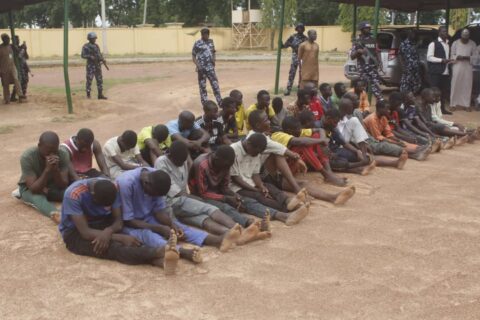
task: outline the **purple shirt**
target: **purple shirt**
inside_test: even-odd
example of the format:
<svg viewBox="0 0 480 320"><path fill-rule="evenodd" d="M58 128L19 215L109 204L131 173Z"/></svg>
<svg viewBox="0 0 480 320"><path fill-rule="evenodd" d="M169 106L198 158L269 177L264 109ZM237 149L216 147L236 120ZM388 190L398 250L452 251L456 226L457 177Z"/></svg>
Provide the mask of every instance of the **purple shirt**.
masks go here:
<svg viewBox="0 0 480 320"><path fill-rule="evenodd" d="M148 218L153 216L153 213L163 210L167 207L165 200L165 197L153 197L146 194L143 189L140 178L142 172L144 171L153 172L158 170L151 168L137 168L137 169L125 171L116 180L120 193L120 198L122 207L123 221L129 221L134 219L143 220L148 220Z"/></svg>
<svg viewBox="0 0 480 320"><path fill-rule="evenodd" d="M89 185L94 181L105 178L91 178L77 181L73 183L66 189L62 204L61 221L58 228L62 236L65 236L65 232L75 229L75 225L71 218L74 215L85 215L90 226L95 220L99 220L111 215L111 210L113 209L120 208L120 198L118 192L115 200L111 207L106 207L98 205L93 202L93 197L89 189Z"/></svg>

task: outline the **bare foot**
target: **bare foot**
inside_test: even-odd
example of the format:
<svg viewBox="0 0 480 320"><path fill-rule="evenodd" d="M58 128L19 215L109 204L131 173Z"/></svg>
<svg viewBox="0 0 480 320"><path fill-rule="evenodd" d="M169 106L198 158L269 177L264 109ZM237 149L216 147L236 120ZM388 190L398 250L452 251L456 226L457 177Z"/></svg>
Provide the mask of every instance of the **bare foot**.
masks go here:
<svg viewBox="0 0 480 320"><path fill-rule="evenodd" d="M59 225L61 221L61 213L57 211L53 211L55 212L51 212L50 217L51 220L57 225Z"/></svg>
<svg viewBox="0 0 480 320"><path fill-rule="evenodd" d="M241 234L237 241L236 245L244 245L252 241L256 240L257 235L260 231L259 225L255 223L251 225L247 228L242 230Z"/></svg>
<svg viewBox="0 0 480 320"><path fill-rule="evenodd" d="M460 138L456 139L456 141L455 145L458 146L462 145L468 142L468 137L469 139L468 135L466 135Z"/></svg>
<svg viewBox="0 0 480 320"><path fill-rule="evenodd" d="M360 174L363 176L365 176L369 174L376 166L376 162L374 159L368 166L364 167Z"/></svg>
<svg viewBox="0 0 480 320"><path fill-rule="evenodd" d="M241 234L241 226L237 224L235 224L235 226L230 229L224 236L221 244L219 248L221 252L225 252L234 247L236 244Z"/></svg>
<svg viewBox="0 0 480 320"><path fill-rule="evenodd" d="M456 141L455 137L451 137L453 138L450 138L447 142L442 145L442 149L443 149L447 150L452 149L456 142Z"/></svg>
<svg viewBox="0 0 480 320"><path fill-rule="evenodd" d="M432 153L439 152L440 152L442 148L442 144L440 140L438 139L436 139L434 143L432 145Z"/></svg>
<svg viewBox="0 0 480 320"><path fill-rule="evenodd" d="M288 227L289 226L297 224L307 216L309 212L309 204L305 205L302 205L300 208L293 212L291 212L287 219L285 223Z"/></svg>
<svg viewBox="0 0 480 320"><path fill-rule="evenodd" d="M262 232L266 231L271 232L271 225L270 220L271 222L271 217L270 210L267 208L264 216L261 222L260 227L260 231Z"/></svg>
<svg viewBox="0 0 480 320"><path fill-rule="evenodd" d="M408 154L405 153L401 155L397 163L397 168L401 170L402 169L403 169L408 159Z"/></svg>
<svg viewBox="0 0 480 320"><path fill-rule="evenodd" d="M291 198L287 205L287 209L289 212L294 210L300 206L306 199L306 189L304 188L302 188L295 196Z"/></svg>
<svg viewBox="0 0 480 320"><path fill-rule="evenodd" d="M341 177L339 177L335 175L331 175L331 176L325 179L325 182L333 184L333 185L343 187L347 185L347 178Z"/></svg>
<svg viewBox="0 0 480 320"><path fill-rule="evenodd" d="M177 245L177 237L175 231L172 229L170 232L170 237L166 246L165 245L164 264L164 269L165 275L174 275L178 264L179 256L179 254L176 247Z"/></svg>
<svg viewBox="0 0 480 320"><path fill-rule="evenodd" d="M201 248L195 246L194 248L190 249L181 248L180 251L180 257L188 260L196 264L199 264L203 262L203 257L201 252Z"/></svg>
<svg viewBox="0 0 480 320"><path fill-rule="evenodd" d="M352 198L356 191L356 187L352 186L339 193L336 198L334 202L335 205L342 205L346 203L350 198Z"/></svg>

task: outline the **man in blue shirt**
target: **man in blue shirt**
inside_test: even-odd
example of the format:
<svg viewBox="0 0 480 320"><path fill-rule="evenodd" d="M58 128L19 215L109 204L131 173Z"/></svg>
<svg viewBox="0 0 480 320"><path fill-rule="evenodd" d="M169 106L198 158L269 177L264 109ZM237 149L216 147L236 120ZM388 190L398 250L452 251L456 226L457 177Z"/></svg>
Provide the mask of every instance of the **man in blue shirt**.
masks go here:
<svg viewBox="0 0 480 320"><path fill-rule="evenodd" d="M165 196L170 191L171 181L170 176L164 171L151 168L138 168L124 173L116 179L120 192L123 219L126 225L123 232L139 239L148 247L157 247L165 244L172 228L179 239L191 243L197 246L208 245L218 247L222 251L226 251L235 245L240 235L241 229L238 224L228 232L220 236L210 234L206 232L189 227L177 221L173 215L171 207L166 203ZM199 248L185 249L180 247L179 252L181 257L197 263L202 261Z"/></svg>
<svg viewBox="0 0 480 320"><path fill-rule="evenodd" d="M208 143L210 135L195 122L195 117L193 113L189 111L183 111L179 114L178 119L169 121L166 125L170 134L172 141L181 141L186 144L190 151L192 158L196 158L200 154L209 152Z"/></svg>
<svg viewBox="0 0 480 320"><path fill-rule="evenodd" d="M171 272L175 269L179 256L176 250L176 238L174 234L169 244L165 243L156 247L150 247L142 246L142 242L133 236L122 234L120 232L123 226L120 198L115 185L109 180L102 178L92 178L74 182L66 191L64 197L62 205L62 215L59 229L68 250L76 254L114 260L131 265L149 263L162 267Z"/></svg>

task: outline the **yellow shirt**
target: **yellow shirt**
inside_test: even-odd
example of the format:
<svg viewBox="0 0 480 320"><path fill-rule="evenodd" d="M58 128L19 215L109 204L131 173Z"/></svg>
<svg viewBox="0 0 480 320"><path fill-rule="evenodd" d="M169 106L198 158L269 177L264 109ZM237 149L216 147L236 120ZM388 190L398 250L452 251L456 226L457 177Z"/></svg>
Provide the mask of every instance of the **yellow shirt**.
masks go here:
<svg viewBox="0 0 480 320"><path fill-rule="evenodd" d="M272 134L271 137L272 140L281 144L286 147L288 147L290 141L294 136L291 135L284 132L279 131Z"/></svg>
<svg viewBox="0 0 480 320"><path fill-rule="evenodd" d="M245 121L245 110L243 104L239 106L239 110L235 113L236 127L237 125L238 132L239 134L243 133L244 129Z"/></svg>
<svg viewBox="0 0 480 320"><path fill-rule="evenodd" d="M258 110L257 105L258 104L252 104L246 111L245 116L246 120L245 123L247 130L251 130L251 128L248 122L248 117L251 112L255 110ZM268 108L268 112L267 114L269 118L270 119L274 117L275 116L275 112L271 104L270 104Z"/></svg>
<svg viewBox="0 0 480 320"><path fill-rule="evenodd" d="M139 150L143 150L145 147L145 140L150 139L152 139L152 136L153 126L147 126L149 127L144 127L140 132L137 137L137 145L139 149ZM172 142L169 134L166 139L164 141L160 142L159 143L159 148L162 150L169 148Z"/></svg>
<svg viewBox="0 0 480 320"><path fill-rule="evenodd" d="M311 129L302 129L301 132L300 136L303 137L311 137L313 133L313 130Z"/></svg>

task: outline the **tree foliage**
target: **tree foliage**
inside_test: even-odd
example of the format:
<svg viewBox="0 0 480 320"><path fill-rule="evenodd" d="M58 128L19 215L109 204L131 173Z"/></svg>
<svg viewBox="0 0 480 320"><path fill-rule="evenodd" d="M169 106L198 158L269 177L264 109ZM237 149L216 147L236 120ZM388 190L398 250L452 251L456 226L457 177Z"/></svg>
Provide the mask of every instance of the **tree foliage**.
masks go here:
<svg viewBox="0 0 480 320"><path fill-rule="evenodd" d="M353 5L343 4L339 4L339 14L337 23L341 25L343 31L353 31ZM372 7L358 7L357 16L357 23L364 21L369 21L373 25L374 13L375 9ZM379 18L379 24L385 24L389 21L387 19L389 12L384 9L380 9Z"/></svg>
<svg viewBox="0 0 480 320"><path fill-rule="evenodd" d="M262 16L262 24L267 28L271 28L270 43L270 48L273 49L274 47L274 40L276 32L280 25L281 9L281 1L275 0L264 0L261 2ZM296 20L297 0L285 0L284 22L284 26L288 26L294 24Z"/></svg>
<svg viewBox="0 0 480 320"><path fill-rule="evenodd" d="M302 22L307 25L335 25L339 12L339 3L333 2L326 0L297 0L297 21Z"/></svg>

